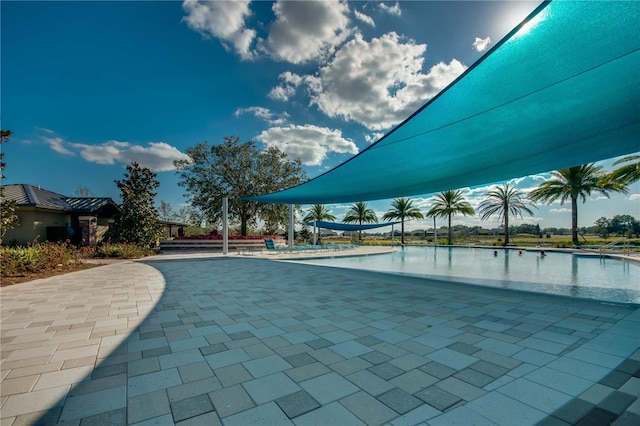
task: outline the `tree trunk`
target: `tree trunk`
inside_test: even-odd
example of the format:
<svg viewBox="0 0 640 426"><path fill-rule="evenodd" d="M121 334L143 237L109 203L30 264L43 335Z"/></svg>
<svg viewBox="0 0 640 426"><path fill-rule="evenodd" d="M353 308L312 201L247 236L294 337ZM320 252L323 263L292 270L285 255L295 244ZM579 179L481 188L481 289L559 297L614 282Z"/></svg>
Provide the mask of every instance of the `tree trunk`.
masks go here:
<svg viewBox="0 0 640 426"><path fill-rule="evenodd" d="M448 217L448 245L452 245L452 237L451 218L451 214L449 214Z"/></svg>
<svg viewBox="0 0 640 426"><path fill-rule="evenodd" d="M572 244L576 246L579 245L578 236L578 212L577 197L571 195L572 215Z"/></svg>
<svg viewBox="0 0 640 426"><path fill-rule="evenodd" d="M505 211L504 224L504 234L505 232L504 246L507 246L509 243L509 224L508 213L506 209Z"/></svg>
<svg viewBox="0 0 640 426"><path fill-rule="evenodd" d="M401 243L404 247L405 242L404 241L404 218L402 218L401 225Z"/></svg>

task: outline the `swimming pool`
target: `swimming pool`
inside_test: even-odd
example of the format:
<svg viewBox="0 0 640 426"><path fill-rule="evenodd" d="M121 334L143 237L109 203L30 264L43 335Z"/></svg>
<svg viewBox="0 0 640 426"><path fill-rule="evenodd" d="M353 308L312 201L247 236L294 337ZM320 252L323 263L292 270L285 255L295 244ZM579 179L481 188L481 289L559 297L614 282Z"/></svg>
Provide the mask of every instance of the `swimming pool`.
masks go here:
<svg viewBox="0 0 640 426"><path fill-rule="evenodd" d="M408 246L390 254L326 259L309 259L301 262L310 264L395 273L495 287L530 291L623 303L640 303L640 264L613 258L601 258L597 256L582 256L569 253L546 252L546 256L541 257L538 251L523 251L521 255L518 250L497 248L497 249L453 247L422 247Z"/></svg>

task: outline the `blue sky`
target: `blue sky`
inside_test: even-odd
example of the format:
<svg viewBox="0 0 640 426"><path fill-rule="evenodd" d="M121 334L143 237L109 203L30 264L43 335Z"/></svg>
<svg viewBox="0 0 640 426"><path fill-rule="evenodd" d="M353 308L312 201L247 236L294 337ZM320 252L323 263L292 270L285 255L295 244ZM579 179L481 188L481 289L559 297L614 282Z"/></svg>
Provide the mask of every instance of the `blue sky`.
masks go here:
<svg viewBox="0 0 640 426"><path fill-rule="evenodd" d="M177 1L105 2L24 2L4 1L0 2L2 46L1 103L2 128L14 131L11 142L3 147L7 164L5 183L28 183L71 196L79 186L86 186L96 195L120 199L114 179L122 179L126 165L135 160L155 171L161 184L157 199L169 202L176 210L187 202L171 161L183 158L185 149L205 140L215 145L231 134L262 146L277 146L293 158L301 158L309 177L314 177L352 157L410 115L480 57L537 6L539 2L474 1L342 2L328 0L320 2ZM580 226L590 226L598 217L640 213L640 184L636 183L627 195L612 195L609 200L595 195L580 207ZM523 220L544 227L570 227L569 205L539 205L535 217ZM543 174L514 180L523 191L537 187L549 175ZM464 189L469 201L476 206L487 191L486 187ZM459 217L453 223L494 227L499 222ZM380 217L389 207L389 200L369 202ZM416 197L416 205L427 211L432 194ZM340 220L349 206L329 205L332 212ZM430 222L407 224L408 230L430 226ZM611 170L612 159L601 164Z"/></svg>

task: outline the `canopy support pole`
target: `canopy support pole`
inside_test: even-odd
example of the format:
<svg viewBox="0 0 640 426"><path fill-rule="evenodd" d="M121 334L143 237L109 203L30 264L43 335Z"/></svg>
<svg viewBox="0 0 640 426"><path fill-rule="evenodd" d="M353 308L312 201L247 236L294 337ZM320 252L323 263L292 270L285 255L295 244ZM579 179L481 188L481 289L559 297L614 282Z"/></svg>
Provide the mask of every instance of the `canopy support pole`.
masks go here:
<svg viewBox="0 0 640 426"><path fill-rule="evenodd" d="M223 255L228 255L228 197L223 197L222 203L223 229Z"/></svg>
<svg viewBox="0 0 640 426"><path fill-rule="evenodd" d="M437 236L436 222L436 218L434 215L433 219L434 223L434 245L436 246L438 245Z"/></svg>
<svg viewBox="0 0 640 426"><path fill-rule="evenodd" d="M294 235L295 231L294 224L294 205L290 203L289 208L289 230L288 234L289 248L293 250L294 244Z"/></svg>
<svg viewBox="0 0 640 426"><path fill-rule="evenodd" d="M316 245L317 243L316 223L317 221L318 220L314 219L313 237L313 245Z"/></svg>
<svg viewBox="0 0 640 426"><path fill-rule="evenodd" d="M394 230L394 226L392 223L391 238L391 245L393 248L394 244L394 238L395 234Z"/></svg>

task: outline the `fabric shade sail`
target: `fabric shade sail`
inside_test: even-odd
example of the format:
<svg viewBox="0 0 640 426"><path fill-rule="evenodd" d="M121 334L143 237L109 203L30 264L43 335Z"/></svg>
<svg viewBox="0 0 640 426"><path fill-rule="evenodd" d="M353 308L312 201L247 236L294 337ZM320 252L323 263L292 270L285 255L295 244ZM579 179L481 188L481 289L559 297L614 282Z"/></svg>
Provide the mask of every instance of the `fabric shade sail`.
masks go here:
<svg viewBox="0 0 640 426"><path fill-rule="evenodd" d="M272 203L306 204L363 201L423 194L495 182L579 165L640 151L640 2L617 1L562 1L556 0L539 6L529 17L437 96L374 144L339 166L303 184L275 193L246 198Z"/></svg>
<svg viewBox="0 0 640 426"><path fill-rule="evenodd" d="M401 222L391 222L368 224L352 224L332 222L322 221L316 221L315 226L318 228L334 230L339 231L354 231L367 230L389 226L392 226ZM306 225L313 226L315 222L308 222Z"/></svg>

